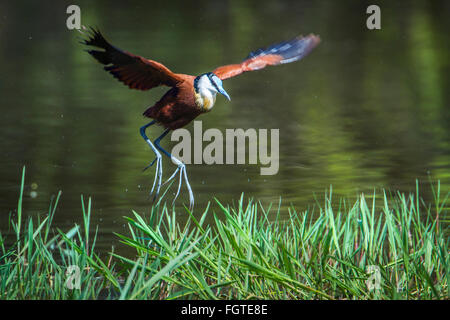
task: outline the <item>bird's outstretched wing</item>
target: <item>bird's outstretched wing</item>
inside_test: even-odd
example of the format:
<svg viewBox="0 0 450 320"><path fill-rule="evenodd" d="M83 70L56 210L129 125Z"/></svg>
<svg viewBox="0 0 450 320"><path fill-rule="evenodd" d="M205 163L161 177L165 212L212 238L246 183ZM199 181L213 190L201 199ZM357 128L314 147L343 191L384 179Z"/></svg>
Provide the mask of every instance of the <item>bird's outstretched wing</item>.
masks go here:
<svg viewBox="0 0 450 320"><path fill-rule="evenodd" d="M266 48L257 50L250 53L248 57L241 64L235 64L227 65L216 68L213 72L215 74L222 80L236 76L244 72L258 70L270 65L275 65L293 62L305 57L311 50L319 44L320 40L318 36L312 34L305 37L297 37L291 40L272 45Z"/></svg>
<svg viewBox="0 0 450 320"><path fill-rule="evenodd" d="M122 50L110 44L97 29L91 28L88 34L88 39L81 42L86 45L98 48L103 50L93 49L85 50L90 54L98 61L106 66L103 68L110 73L116 78L132 89L147 90L162 85L174 87L178 83L184 80L162 64L158 62L141 57Z"/></svg>

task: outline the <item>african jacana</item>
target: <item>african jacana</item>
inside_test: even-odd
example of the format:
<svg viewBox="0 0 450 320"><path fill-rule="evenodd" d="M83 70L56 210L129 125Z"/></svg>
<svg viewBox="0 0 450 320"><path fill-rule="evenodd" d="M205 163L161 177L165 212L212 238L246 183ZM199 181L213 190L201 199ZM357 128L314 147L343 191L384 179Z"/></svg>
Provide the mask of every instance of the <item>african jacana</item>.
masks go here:
<svg viewBox="0 0 450 320"><path fill-rule="evenodd" d="M97 29L90 28L87 40L82 41L86 45L96 47L103 50L87 50L96 60L105 65L104 69L132 89L147 90L163 85L171 87L160 100L146 110L143 115L154 120L140 128L140 133L156 155L155 159L147 168L156 162L156 173L150 195L155 189L155 198L159 195L162 179L162 157L158 150L167 155L178 167L166 182L170 181L179 173L178 189L174 199L178 197L183 179L184 178L189 192L190 204L191 209L194 203L194 196L187 177L185 164L161 147L160 142L170 131L184 126L201 114L210 111L214 106L217 93L223 94L230 101L230 97L223 87L222 80L236 76L244 72L258 70L270 65L284 64L296 61L307 55L320 41L319 37L312 34L305 37L299 37L251 52L247 58L241 63L222 66L210 72L196 76L174 73L161 63L138 56L122 50L110 44ZM156 123L165 127L165 131L152 143L146 134L146 129Z"/></svg>

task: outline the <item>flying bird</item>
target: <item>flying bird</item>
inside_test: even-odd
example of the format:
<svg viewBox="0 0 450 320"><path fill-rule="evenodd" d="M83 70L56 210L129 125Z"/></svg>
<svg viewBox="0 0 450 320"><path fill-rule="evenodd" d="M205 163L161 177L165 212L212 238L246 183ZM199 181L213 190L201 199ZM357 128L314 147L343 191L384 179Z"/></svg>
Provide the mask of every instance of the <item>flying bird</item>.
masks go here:
<svg viewBox="0 0 450 320"><path fill-rule="evenodd" d="M144 111L143 115L154 120L140 128L140 133L157 157L144 170L156 163L156 173L150 194L155 193L154 198L158 197L162 182L162 157L160 152L170 158L177 168L169 178L166 183L178 176L178 188L174 200L178 197L184 179L189 193L190 209L194 204L194 195L187 176L185 164L160 146L160 142L170 131L183 127L202 114L211 111L215 103L217 92L227 99L232 100L224 88L222 81L236 76L245 72L259 70L269 66L289 63L300 60L319 44L320 38L313 34L303 37L301 36L251 52L241 63L226 65L196 76L179 73L175 73L161 63L128 52L115 47L107 41L98 29L90 28L87 32L87 38L81 43L96 48L85 50L99 62L105 65L104 69L130 88L144 91L160 86L166 86L170 88L159 101ZM164 132L153 142L146 136L146 129L153 124L159 124L165 128Z"/></svg>

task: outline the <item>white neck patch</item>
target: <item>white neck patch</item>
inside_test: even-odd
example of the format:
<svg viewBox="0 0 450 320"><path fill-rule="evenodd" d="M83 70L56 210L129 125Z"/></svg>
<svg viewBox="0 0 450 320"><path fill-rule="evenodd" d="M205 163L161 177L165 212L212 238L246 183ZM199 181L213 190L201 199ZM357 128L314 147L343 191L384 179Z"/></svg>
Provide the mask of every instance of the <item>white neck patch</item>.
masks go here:
<svg viewBox="0 0 450 320"><path fill-rule="evenodd" d="M214 105L216 98L217 92L218 92L214 85L211 82L207 75L202 75L198 81L197 87L198 91L196 94L196 102L198 106L202 107L205 111L209 111Z"/></svg>

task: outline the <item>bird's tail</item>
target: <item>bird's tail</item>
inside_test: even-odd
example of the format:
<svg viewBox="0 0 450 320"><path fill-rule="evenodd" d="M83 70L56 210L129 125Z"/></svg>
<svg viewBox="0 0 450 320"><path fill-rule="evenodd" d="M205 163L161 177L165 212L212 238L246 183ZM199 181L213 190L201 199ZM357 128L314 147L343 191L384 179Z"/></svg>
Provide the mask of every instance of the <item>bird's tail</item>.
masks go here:
<svg viewBox="0 0 450 320"><path fill-rule="evenodd" d="M152 106L148 108L144 111L143 115L146 117L151 118L155 118L155 110L154 106Z"/></svg>

